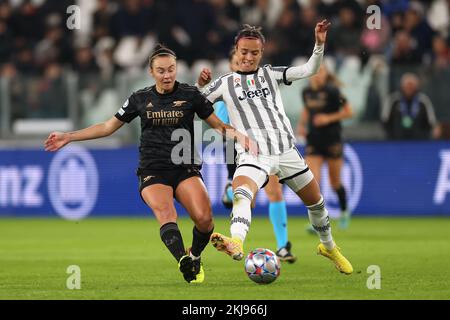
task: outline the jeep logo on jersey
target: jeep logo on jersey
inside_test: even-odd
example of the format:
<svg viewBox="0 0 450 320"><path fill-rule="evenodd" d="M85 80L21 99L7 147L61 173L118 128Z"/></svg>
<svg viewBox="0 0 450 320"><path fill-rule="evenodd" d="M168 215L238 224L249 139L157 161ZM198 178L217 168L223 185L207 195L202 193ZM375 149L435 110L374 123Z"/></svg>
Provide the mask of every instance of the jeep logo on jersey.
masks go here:
<svg viewBox="0 0 450 320"><path fill-rule="evenodd" d="M263 97L265 98L270 95L270 90L267 88L262 88L264 89L250 90L246 91L244 90L242 91L242 95L237 98L242 101L248 98L248 99L252 99L256 97L256 98Z"/></svg>

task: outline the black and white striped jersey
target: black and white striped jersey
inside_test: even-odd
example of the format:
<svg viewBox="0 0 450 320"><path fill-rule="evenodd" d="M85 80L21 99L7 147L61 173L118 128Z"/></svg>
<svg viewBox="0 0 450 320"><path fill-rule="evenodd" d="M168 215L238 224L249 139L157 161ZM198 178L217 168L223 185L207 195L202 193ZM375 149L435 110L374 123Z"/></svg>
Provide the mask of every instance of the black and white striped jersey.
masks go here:
<svg viewBox="0 0 450 320"><path fill-rule="evenodd" d="M224 101L227 107L231 125L239 131L246 134L258 143L260 153L266 155L276 155L286 152L295 145L295 137L289 120L285 112L279 87L282 83L289 85L291 81L308 77L317 72L323 57L323 46L316 46L312 56L306 64L296 67L274 67L267 65L260 67L255 72L234 72L223 75L208 86L203 93L209 101L213 103L220 100ZM238 153L245 152L239 144L235 144Z"/></svg>

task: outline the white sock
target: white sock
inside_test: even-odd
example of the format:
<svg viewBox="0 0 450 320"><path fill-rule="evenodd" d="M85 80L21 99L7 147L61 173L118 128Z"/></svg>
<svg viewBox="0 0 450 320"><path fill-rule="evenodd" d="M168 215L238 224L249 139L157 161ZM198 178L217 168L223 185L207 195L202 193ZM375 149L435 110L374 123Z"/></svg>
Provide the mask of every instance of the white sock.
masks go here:
<svg viewBox="0 0 450 320"><path fill-rule="evenodd" d="M334 242L332 238L331 229L328 212L325 206L323 197L322 196L318 203L310 206L307 206L309 219L311 224L318 234L319 234L320 240L327 249L330 250L334 248L335 246Z"/></svg>
<svg viewBox="0 0 450 320"><path fill-rule="evenodd" d="M244 241L248 232L250 226L251 220L251 203L253 198L253 194L250 189L244 186L240 186L234 190L233 201L233 205L231 222L230 231L232 237L238 238Z"/></svg>
<svg viewBox="0 0 450 320"><path fill-rule="evenodd" d="M190 254L189 254L192 259L192 260L196 260L200 259L200 256L198 256L198 257L193 255L191 251Z"/></svg>

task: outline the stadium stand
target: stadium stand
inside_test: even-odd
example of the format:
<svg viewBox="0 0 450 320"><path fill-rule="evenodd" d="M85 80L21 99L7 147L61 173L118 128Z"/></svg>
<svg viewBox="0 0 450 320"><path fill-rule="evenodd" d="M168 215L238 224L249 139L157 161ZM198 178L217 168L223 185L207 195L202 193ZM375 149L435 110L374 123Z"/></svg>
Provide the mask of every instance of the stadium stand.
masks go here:
<svg viewBox="0 0 450 320"><path fill-rule="evenodd" d="M344 84L343 91L353 106L356 116L345 124L345 135L351 139L384 140L380 127L380 111L386 97L398 88L401 76L406 72L417 73L421 79L423 90L432 100L438 120L445 129L450 121L449 97L446 91L450 78L449 28L450 24L449 1L440 1L314 0L257 1L253 0L100 0L96 1L2 0L0 4L0 120L2 127L0 138L6 139L26 132L30 134L42 118L44 126L48 119L63 119L61 125L69 123L74 127L85 126L109 118L121 104L130 91L151 84L146 68L148 55L156 43L161 42L174 49L180 57L179 80L193 84L201 67L211 68L215 77L228 71L226 59L236 31L243 23L261 25L267 38L265 63L280 64L296 64L306 60L313 45L313 26L318 19L326 18L333 22L326 51L326 62ZM302 107L300 91L308 82L302 81L282 90L288 115L294 125ZM371 5L381 6L381 29L371 29L367 27L369 16L365 10ZM67 8L74 4L78 6L82 17L80 29L71 30L65 25L69 16ZM137 129L122 135L125 143L137 137Z"/></svg>

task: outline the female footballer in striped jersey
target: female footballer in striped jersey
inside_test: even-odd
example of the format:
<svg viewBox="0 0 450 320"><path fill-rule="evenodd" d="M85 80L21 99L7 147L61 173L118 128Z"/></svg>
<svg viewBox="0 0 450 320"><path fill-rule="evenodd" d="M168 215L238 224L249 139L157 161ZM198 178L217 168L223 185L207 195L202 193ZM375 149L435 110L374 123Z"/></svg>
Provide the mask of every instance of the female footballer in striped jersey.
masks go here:
<svg viewBox="0 0 450 320"><path fill-rule="evenodd" d="M277 175L281 183L286 183L300 198L307 207L310 221L320 238L318 253L332 260L339 271L346 274L352 274L353 268L349 261L343 256L333 240L327 210L318 184L303 158L296 148L294 134L289 120L284 110L279 88L281 84L289 85L292 81L310 77L317 72L322 62L326 35L330 23L325 20L316 24L315 33L316 43L312 55L305 65L290 67L272 67L271 65L259 66L263 53L265 38L258 28L247 25L235 36L235 46L239 67L238 71L229 73L217 79L203 93L211 103L222 99L226 104L231 124L238 130L245 132L258 143L260 153L256 156L250 154L237 145L237 167L233 180L233 205L230 230L231 238L216 232L211 235L211 242L218 250L226 253L236 260L241 260L244 254L243 244L251 223L251 203L257 191L267 183L270 175Z"/></svg>
<svg viewBox="0 0 450 320"><path fill-rule="evenodd" d="M276 254L281 261L292 263L296 262L297 258L291 251L292 245L288 238L288 224L286 203L283 196L283 189L277 176L271 175L267 184L264 188L266 194L269 201L269 217L273 227L277 244L277 249ZM234 150L234 155L233 159L226 159L227 164L228 178L222 198L222 201L226 208L232 208L233 202L233 198L232 181L236 168L235 160L236 156L236 151ZM226 124L230 123L226 106L223 101L218 101L215 105L215 112L219 119ZM238 63L235 48L233 47L229 54L230 71L238 71ZM198 82L211 78L204 77L200 74ZM255 197L251 206L254 207ZM232 148L235 149L233 144Z"/></svg>

